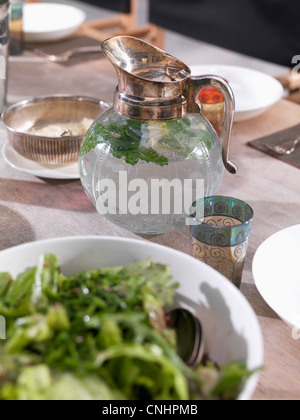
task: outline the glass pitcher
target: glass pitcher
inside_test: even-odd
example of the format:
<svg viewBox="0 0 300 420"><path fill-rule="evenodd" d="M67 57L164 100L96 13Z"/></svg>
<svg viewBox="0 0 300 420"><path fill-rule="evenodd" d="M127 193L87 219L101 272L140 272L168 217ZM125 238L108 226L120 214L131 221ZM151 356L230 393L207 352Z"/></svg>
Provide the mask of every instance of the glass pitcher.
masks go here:
<svg viewBox="0 0 300 420"><path fill-rule="evenodd" d="M161 50L137 38L126 36L118 36L104 41L102 49L117 71L118 83L114 98L114 104L92 124L82 144L79 161L81 182L87 194L94 204L100 214L104 215L112 222L135 233L149 235L162 234L189 224L192 204L204 196L214 195L218 191L223 177L224 167L231 173L236 173L237 168L229 159L229 147L234 111L234 97L230 86L220 77L208 75L199 77L191 77L190 69L181 61ZM218 88L225 98L225 114L222 144L211 124L202 116L198 93L209 85Z"/></svg>

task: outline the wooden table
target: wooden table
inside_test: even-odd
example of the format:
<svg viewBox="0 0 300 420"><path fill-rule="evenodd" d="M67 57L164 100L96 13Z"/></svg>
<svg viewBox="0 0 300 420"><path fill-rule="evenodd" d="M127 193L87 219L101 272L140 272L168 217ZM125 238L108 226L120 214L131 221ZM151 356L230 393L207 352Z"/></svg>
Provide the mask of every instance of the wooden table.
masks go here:
<svg viewBox="0 0 300 420"><path fill-rule="evenodd" d="M251 269L252 259L259 245L272 234L282 229L299 223L300 215L300 174L299 170L251 148L246 145L249 140L278 131L299 123L300 117L300 106L282 100L264 115L253 120L235 124L232 138L231 159L240 167L237 176L225 174L221 193L243 199L253 206L255 216L243 280L242 290L257 314L263 332L265 343L265 366L254 399L300 399L300 341L293 341L291 329L283 323L261 298L254 284ZM30 241L63 236L88 235L107 235L137 238L137 236L113 225L98 214L85 194L79 181L59 181L39 178L11 169L0 156L0 250ZM81 94L99 97L110 102L117 79L108 61L101 59L67 67L42 61L36 57L11 61L9 72L9 103L15 102L27 97L45 94L64 93ZM190 247L188 229L156 237L152 241L189 253ZM6 133L1 124L0 131L0 148L8 141Z"/></svg>

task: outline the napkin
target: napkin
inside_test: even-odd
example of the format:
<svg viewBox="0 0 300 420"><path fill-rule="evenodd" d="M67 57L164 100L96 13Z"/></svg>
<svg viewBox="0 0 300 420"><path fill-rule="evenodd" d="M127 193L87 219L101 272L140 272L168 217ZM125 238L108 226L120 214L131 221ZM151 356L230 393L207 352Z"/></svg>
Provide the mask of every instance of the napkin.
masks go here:
<svg viewBox="0 0 300 420"><path fill-rule="evenodd" d="M31 49L37 48L48 54L53 54L55 55L63 53L71 49L79 47L92 46L100 46L101 45L100 41L84 36L76 36L63 40L54 42L44 43L31 43L27 45ZM82 54L77 54L71 57L67 63L58 63L65 66L71 66L85 61L98 59L103 57L103 55L95 53L86 53Z"/></svg>
<svg viewBox="0 0 300 420"><path fill-rule="evenodd" d="M283 131L275 133L271 135L257 139L248 143L252 147L253 147L274 157L280 160L296 167L300 169L300 146L299 144L294 153L289 155L280 155L273 152L269 150L263 146L264 143L270 145L278 145L287 141L291 141L295 139L300 136L300 124L297 125Z"/></svg>

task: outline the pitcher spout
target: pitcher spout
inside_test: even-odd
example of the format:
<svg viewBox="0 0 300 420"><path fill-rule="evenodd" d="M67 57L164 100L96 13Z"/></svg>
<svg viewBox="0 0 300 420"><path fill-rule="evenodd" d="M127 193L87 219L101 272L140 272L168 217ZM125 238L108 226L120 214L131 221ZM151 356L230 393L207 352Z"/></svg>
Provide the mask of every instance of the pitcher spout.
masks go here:
<svg viewBox="0 0 300 420"><path fill-rule="evenodd" d="M139 98L152 99L162 99L167 98L171 99L184 93L186 81L190 75L190 69L181 61L158 48L140 39L129 36L117 36L104 41L102 45L102 51L112 63L116 70L118 77L119 84L118 89L127 95Z"/></svg>

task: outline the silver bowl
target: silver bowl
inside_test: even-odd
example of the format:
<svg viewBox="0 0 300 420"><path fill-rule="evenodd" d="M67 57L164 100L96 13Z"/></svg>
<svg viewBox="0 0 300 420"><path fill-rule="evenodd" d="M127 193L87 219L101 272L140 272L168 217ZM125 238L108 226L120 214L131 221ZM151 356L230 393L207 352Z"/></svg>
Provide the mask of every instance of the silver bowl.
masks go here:
<svg viewBox="0 0 300 420"><path fill-rule="evenodd" d="M84 118L88 118L94 120L110 107L106 102L89 97L66 95L56 95L52 96L44 96L27 99L15 104L7 109L1 116L8 133L8 138L14 149L20 154L26 158L43 164L50 165L68 164L77 161L79 151L84 135L72 135L60 137L46 137L27 133L33 128L40 127L58 123L79 122Z"/></svg>

